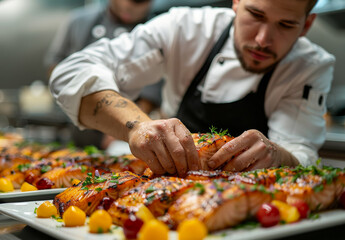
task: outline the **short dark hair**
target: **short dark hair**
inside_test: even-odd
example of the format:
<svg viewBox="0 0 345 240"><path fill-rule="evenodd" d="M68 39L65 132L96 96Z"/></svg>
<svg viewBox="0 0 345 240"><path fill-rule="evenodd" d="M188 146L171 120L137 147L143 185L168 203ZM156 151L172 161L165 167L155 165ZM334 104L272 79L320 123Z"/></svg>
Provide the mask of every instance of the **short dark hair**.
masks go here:
<svg viewBox="0 0 345 240"><path fill-rule="evenodd" d="M308 15L316 4L318 0L308 0L307 8L306 11L307 15Z"/></svg>

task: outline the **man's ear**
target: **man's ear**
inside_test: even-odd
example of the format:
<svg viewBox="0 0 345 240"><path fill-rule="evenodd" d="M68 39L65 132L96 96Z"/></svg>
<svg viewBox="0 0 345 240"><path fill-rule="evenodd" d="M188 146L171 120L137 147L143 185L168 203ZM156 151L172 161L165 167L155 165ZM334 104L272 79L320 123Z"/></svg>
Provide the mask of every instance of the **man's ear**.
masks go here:
<svg viewBox="0 0 345 240"><path fill-rule="evenodd" d="M238 5L240 1L241 0L233 0L232 7L232 9L235 11L233 12L237 12Z"/></svg>
<svg viewBox="0 0 345 240"><path fill-rule="evenodd" d="M300 35L301 36L305 36L312 25L316 17L316 15L314 12L313 14L309 14L305 22L303 30Z"/></svg>

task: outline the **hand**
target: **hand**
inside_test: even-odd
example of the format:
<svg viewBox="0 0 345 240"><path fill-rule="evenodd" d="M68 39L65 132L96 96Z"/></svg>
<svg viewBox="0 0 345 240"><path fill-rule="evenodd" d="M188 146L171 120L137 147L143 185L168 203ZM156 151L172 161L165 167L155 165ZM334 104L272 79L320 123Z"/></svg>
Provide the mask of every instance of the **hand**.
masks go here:
<svg viewBox="0 0 345 240"><path fill-rule="evenodd" d="M149 121L142 122L132 129L129 134L129 145L132 152L135 156L145 161L153 172L157 174L163 174L166 172L173 174L178 173L179 176L184 176L188 170L195 170L199 169L199 163L198 154L195 147L194 142L188 129L183 125L181 121L173 117L172 119Z"/></svg>
<svg viewBox="0 0 345 240"><path fill-rule="evenodd" d="M221 170L227 171L231 171L235 172L240 171L245 171L264 168L272 167L276 167L280 166L281 162L280 155L279 153L280 149L277 145L273 143L268 139L260 132L256 130L248 130L236 138L227 143L214 154L210 159L208 163L209 167L215 169L224 164L226 165Z"/></svg>

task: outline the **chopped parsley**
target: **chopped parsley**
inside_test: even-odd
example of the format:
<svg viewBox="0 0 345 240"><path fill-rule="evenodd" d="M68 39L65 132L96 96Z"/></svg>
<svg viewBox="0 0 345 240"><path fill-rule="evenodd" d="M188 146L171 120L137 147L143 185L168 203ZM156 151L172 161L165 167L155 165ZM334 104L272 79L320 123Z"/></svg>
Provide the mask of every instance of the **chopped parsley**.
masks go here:
<svg viewBox="0 0 345 240"><path fill-rule="evenodd" d="M213 182L213 183L216 188L217 192L223 192L224 190L224 188L219 185L215 179Z"/></svg>
<svg viewBox="0 0 345 240"><path fill-rule="evenodd" d="M313 187L314 192L315 192L318 193L316 192L321 192L324 188L323 184L319 184L321 185L317 185Z"/></svg>
<svg viewBox="0 0 345 240"><path fill-rule="evenodd" d="M194 186L194 189L198 188L199 189L198 194L199 195L203 195L205 192L205 186L204 185L200 183L196 183Z"/></svg>
<svg viewBox="0 0 345 240"><path fill-rule="evenodd" d="M155 197L152 193L152 195L146 198L146 200L148 204L152 203L152 202L155 198Z"/></svg>
<svg viewBox="0 0 345 240"><path fill-rule="evenodd" d="M145 193L151 193L155 191L156 190L154 186L150 185L145 191Z"/></svg>
<svg viewBox="0 0 345 240"><path fill-rule="evenodd" d="M52 168L52 167L48 165L44 165L42 166L40 171L42 172L40 173L45 173L51 170Z"/></svg>
<svg viewBox="0 0 345 240"><path fill-rule="evenodd" d="M111 179L113 179L115 180L121 177L117 174L113 174L111 177Z"/></svg>
<svg viewBox="0 0 345 240"><path fill-rule="evenodd" d="M89 146L85 146L84 148L84 152L85 152L89 155L101 153L102 151L97 148L96 146L90 145Z"/></svg>
<svg viewBox="0 0 345 240"><path fill-rule="evenodd" d="M83 165L81 167L81 172L83 173L87 171L87 167Z"/></svg>
<svg viewBox="0 0 345 240"><path fill-rule="evenodd" d="M233 229L244 229L248 230L253 229L260 227L260 223L257 221L246 221L242 223L241 223L236 226L233 227Z"/></svg>
<svg viewBox="0 0 345 240"><path fill-rule="evenodd" d="M20 172L23 172L29 169L30 169L31 165L30 163L25 163L23 164L19 164L17 167Z"/></svg>

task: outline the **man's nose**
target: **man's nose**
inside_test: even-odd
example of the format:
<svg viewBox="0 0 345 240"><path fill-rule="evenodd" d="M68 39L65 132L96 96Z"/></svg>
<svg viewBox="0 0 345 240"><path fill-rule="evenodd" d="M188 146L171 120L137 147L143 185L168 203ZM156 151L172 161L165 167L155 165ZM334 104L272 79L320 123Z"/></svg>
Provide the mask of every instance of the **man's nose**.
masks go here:
<svg viewBox="0 0 345 240"><path fill-rule="evenodd" d="M271 28L268 24L264 24L262 25L261 25L257 33L255 40L259 46L263 48L271 46L273 41L273 37L274 31L272 27Z"/></svg>

